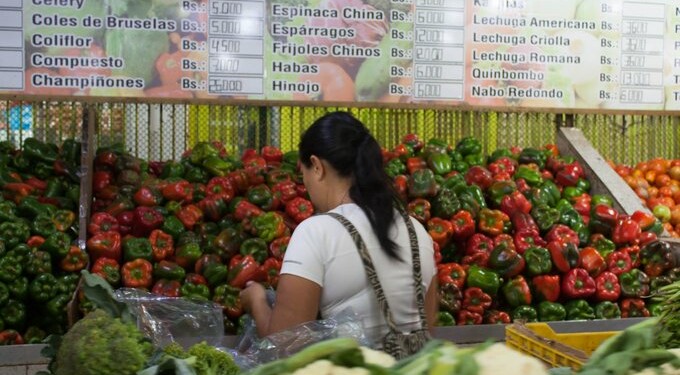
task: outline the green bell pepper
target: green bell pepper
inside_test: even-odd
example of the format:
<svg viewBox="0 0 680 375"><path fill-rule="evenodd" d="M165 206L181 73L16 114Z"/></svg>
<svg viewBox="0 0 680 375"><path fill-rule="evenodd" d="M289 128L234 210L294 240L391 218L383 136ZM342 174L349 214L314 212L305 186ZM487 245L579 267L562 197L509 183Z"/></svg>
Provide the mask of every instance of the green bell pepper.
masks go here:
<svg viewBox="0 0 680 375"><path fill-rule="evenodd" d="M531 203L533 207L540 206L546 206L551 207L552 198L550 194L546 190L536 187L530 189L527 193L527 197Z"/></svg>
<svg viewBox="0 0 680 375"><path fill-rule="evenodd" d="M521 164L528 164L532 163L537 165L541 169L543 169L548 156L546 151L528 147L523 149L518 156L518 162Z"/></svg>
<svg viewBox="0 0 680 375"><path fill-rule="evenodd" d="M437 317L437 321L436 326L455 326L456 322L454 318L450 312L446 311L439 311Z"/></svg>
<svg viewBox="0 0 680 375"><path fill-rule="evenodd" d="M579 178L575 186L585 192L589 192L591 187L591 183L587 180L583 178Z"/></svg>
<svg viewBox="0 0 680 375"><path fill-rule="evenodd" d="M180 178L184 175L185 171L184 165L182 163L171 161L167 161L164 165L162 169L160 177L165 180L171 178Z"/></svg>
<svg viewBox="0 0 680 375"><path fill-rule="evenodd" d="M582 246L586 246L591 236L591 232L589 227L590 226L586 225L582 220L577 222L573 225L572 229L576 232L579 239L579 246L584 247Z"/></svg>
<svg viewBox="0 0 680 375"><path fill-rule="evenodd" d="M541 247L532 246L525 250L524 257L526 264L526 268L529 275L534 276L549 273L552 269L552 258L550 253L548 249Z"/></svg>
<svg viewBox="0 0 680 375"><path fill-rule="evenodd" d="M269 210L273 208L275 204L275 198L271 190L266 184L261 184L256 186L249 188L246 194L246 199L253 204L265 210Z"/></svg>
<svg viewBox="0 0 680 375"><path fill-rule="evenodd" d="M23 267L19 260L13 257L7 255L0 259L0 281L6 282L8 283L19 277L23 271Z"/></svg>
<svg viewBox="0 0 680 375"><path fill-rule="evenodd" d="M184 175L184 179L191 183L204 183L209 180L211 176L210 176L209 172L201 168L193 167L189 167L191 168L186 168L186 171Z"/></svg>
<svg viewBox="0 0 680 375"><path fill-rule="evenodd" d="M458 160L460 161L453 161L452 166L453 170L454 170L462 174L466 173L470 167L468 163L463 160Z"/></svg>
<svg viewBox="0 0 680 375"><path fill-rule="evenodd" d="M507 303L512 307L518 307L522 305L527 305L531 304L532 298L530 288L524 276L518 275L509 280L502 288L503 295Z"/></svg>
<svg viewBox="0 0 680 375"><path fill-rule="evenodd" d="M44 195L45 197L54 198L60 197L64 196L65 192L65 185L64 181L60 178L50 178L47 182L47 186Z"/></svg>
<svg viewBox="0 0 680 375"><path fill-rule="evenodd" d="M558 186L551 180L546 179L541 185L540 188L543 192L547 193L550 198L548 202L548 206L555 207L561 197L561 192Z"/></svg>
<svg viewBox="0 0 680 375"><path fill-rule="evenodd" d="M26 241L30 236L30 231L29 227L22 222L13 221L15 222L5 222L0 225L0 237L4 240L6 248L13 248L18 245L26 242Z"/></svg>
<svg viewBox="0 0 680 375"><path fill-rule="evenodd" d="M31 168L32 163L23 153L19 153L21 154L16 155L11 159L11 163L14 169L15 169L20 172L28 172Z"/></svg>
<svg viewBox="0 0 680 375"><path fill-rule="evenodd" d="M267 243L271 242L275 239L281 237L285 234L287 228L281 215L275 212L267 212L252 219L251 223L252 223L253 230L256 235Z"/></svg>
<svg viewBox="0 0 680 375"><path fill-rule="evenodd" d="M35 276L44 273L52 273L52 262L50 254L48 252L37 250L33 250L30 254L25 268L25 272L29 275Z"/></svg>
<svg viewBox="0 0 680 375"><path fill-rule="evenodd" d="M149 261L153 261L153 249L151 244L148 238L129 238L123 242L123 253L124 261L127 262L132 261L136 259L144 259Z"/></svg>
<svg viewBox="0 0 680 375"><path fill-rule="evenodd" d="M531 216L533 217L541 231L546 231L551 228L554 224L558 223L560 218L560 213L558 210L547 205L537 205L532 208L531 212Z"/></svg>
<svg viewBox="0 0 680 375"><path fill-rule="evenodd" d="M239 252L243 255L250 255L259 263L263 263L268 256L268 246L266 241L258 237L247 239L241 243Z"/></svg>
<svg viewBox="0 0 680 375"><path fill-rule="evenodd" d="M6 256L15 259L19 263L25 268L29 261L32 250L27 244L23 243L16 246L9 251L8 251Z"/></svg>
<svg viewBox="0 0 680 375"><path fill-rule="evenodd" d="M538 314L535 308L527 305L523 305L516 308L512 311L512 321L520 321L522 320L528 322L538 322Z"/></svg>
<svg viewBox="0 0 680 375"><path fill-rule="evenodd" d="M474 264L469 267L467 277L467 283L468 287L477 287L481 289L486 293L492 296L496 295L500 287L500 279L497 273Z"/></svg>
<svg viewBox="0 0 680 375"><path fill-rule="evenodd" d="M565 308L562 304L548 301L542 301L538 306L538 313L539 321L543 322L554 321L562 321L566 319L567 313Z"/></svg>
<svg viewBox="0 0 680 375"><path fill-rule="evenodd" d="M9 292L9 288L2 282L0 282L0 306L2 306L8 301L10 296Z"/></svg>
<svg viewBox="0 0 680 375"><path fill-rule="evenodd" d="M19 214L23 217L27 218L32 219L42 214L49 216L53 214L56 209L54 206L46 204L40 203L36 198L32 197L25 197L17 207Z"/></svg>
<svg viewBox="0 0 680 375"><path fill-rule="evenodd" d="M503 157L514 158L512 152L507 148L502 148L494 150L489 156L488 159L488 163L490 164L494 162Z"/></svg>
<svg viewBox="0 0 680 375"><path fill-rule="evenodd" d="M53 259L62 259L67 256L69 251L70 247L72 241L69 235L63 232L54 232L47 237L44 242L39 249L47 252L51 255Z"/></svg>
<svg viewBox="0 0 680 375"><path fill-rule="evenodd" d="M543 184L543 179L540 172L525 165L520 165L513 176L514 180L520 179L524 179L530 187L537 187Z"/></svg>
<svg viewBox="0 0 680 375"><path fill-rule="evenodd" d="M25 139L24 138L22 150L24 155L28 158L35 161L42 161L50 164L54 163L57 159L58 155L58 149L56 145L42 142L35 138L30 137Z"/></svg>
<svg viewBox="0 0 680 375"><path fill-rule="evenodd" d="M451 158L447 154L443 153L432 153L427 157L427 162L430 169L437 175L443 175L447 174L452 171L453 166Z"/></svg>
<svg viewBox="0 0 680 375"><path fill-rule="evenodd" d="M408 193L411 198L430 197L434 197L437 191L437 186L434 173L429 169L420 169L413 172L414 173L408 177Z"/></svg>
<svg viewBox="0 0 680 375"><path fill-rule="evenodd" d="M648 296L650 289L649 283L650 283L649 277L642 271L638 269L633 269L618 276L621 288L621 293L624 297L635 298L639 298Z"/></svg>
<svg viewBox="0 0 680 375"><path fill-rule="evenodd" d="M72 295L75 291L77 289L78 283L80 279L80 275L76 273L71 273L73 274L68 274L57 277L57 293L60 294Z"/></svg>
<svg viewBox="0 0 680 375"><path fill-rule="evenodd" d="M469 195L476 203L479 208L477 211L480 209L488 207L487 206L483 191L479 186L474 184L472 185L457 185L454 189L455 194L462 200L461 196Z"/></svg>
<svg viewBox="0 0 680 375"><path fill-rule="evenodd" d="M621 317L621 312L619 307L616 303L609 301L605 301L598 303L595 307L595 315L596 319L617 319Z"/></svg>
<svg viewBox="0 0 680 375"><path fill-rule="evenodd" d="M176 247L175 257L175 261L181 266L186 269L191 269L203 253L199 243L195 242L188 242L180 244Z"/></svg>
<svg viewBox="0 0 680 375"><path fill-rule="evenodd" d="M595 248L600 254L603 258L607 258L608 255L616 250L616 245L611 240L600 234L596 234L591 237L589 245Z"/></svg>
<svg viewBox="0 0 680 375"><path fill-rule="evenodd" d="M565 199L559 199L554 207L560 212L560 217L559 222L573 229L574 226L578 223L583 223L583 220L579 213L574 209L570 202Z"/></svg>
<svg viewBox="0 0 680 375"><path fill-rule="evenodd" d="M210 291L208 286L203 284L185 283L180 289L180 296L193 300L204 301L208 301L210 298Z"/></svg>
<svg viewBox="0 0 680 375"><path fill-rule="evenodd" d="M70 138L63 141L61 145L61 151L60 149L61 158L68 166L72 167L76 167L80 165L82 145L80 141Z"/></svg>
<svg viewBox="0 0 680 375"><path fill-rule="evenodd" d="M562 194L562 198L566 199L570 202L574 202L576 198L584 194L583 190L574 186L568 186L563 188ZM591 201L591 205L592 207L592 203Z"/></svg>
<svg viewBox="0 0 680 375"><path fill-rule="evenodd" d="M50 316L59 320L65 320L66 316L66 308L71 299L69 295L63 294L58 294L49 300L46 305L46 310Z"/></svg>
<svg viewBox="0 0 680 375"><path fill-rule="evenodd" d="M189 157L189 161L195 165L200 166L203 161L209 157L214 156L219 156L219 151L217 147L211 143L203 141L196 144L191 151Z"/></svg>
<svg viewBox="0 0 680 375"><path fill-rule="evenodd" d="M435 217L438 217L448 219L461 209L461 204L453 189L445 188L441 188L432 202L432 212Z"/></svg>
<svg viewBox="0 0 680 375"><path fill-rule="evenodd" d="M502 181L494 181L487 190L488 195L495 207L499 207L503 198L517 190L516 185L513 181L506 180Z"/></svg>
<svg viewBox="0 0 680 375"><path fill-rule="evenodd" d="M567 312L567 320L590 320L595 319L595 313L594 309L590 306L586 300L580 299L572 300L566 303L565 307Z"/></svg>
<svg viewBox="0 0 680 375"><path fill-rule="evenodd" d="M10 222L16 219L17 212L15 203L11 201L2 201L0 204L0 222L10 221Z"/></svg>
<svg viewBox="0 0 680 375"><path fill-rule="evenodd" d="M613 201L612 197L608 195L598 194L594 194L591 198L591 207L594 207L599 204L603 204L608 206L611 207L613 206Z"/></svg>
<svg viewBox="0 0 680 375"><path fill-rule="evenodd" d="M186 271L182 267L175 263L170 261L162 260L154 265L153 275L154 279L158 279L175 280L179 281L183 280L186 275Z"/></svg>
<svg viewBox="0 0 680 375"><path fill-rule="evenodd" d="M166 217L165 218L161 228L164 232L170 234L174 240L178 240L179 236L187 230L182 223L175 215Z"/></svg>
<svg viewBox="0 0 680 375"><path fill-rule="evenodd" d="M41 236L45 238L49 236L53 233L57 231L56 226L52 220L52 217L45 214L40 214L33 220L31 224L32 234Z"/></svg>
<svg viewBox="0 0 680 375"><path fill-rule="evenodd" d="M397 158L394 158L387 163L384 168L386 173L389 177L393 179L397 176L406 173L406 166L403 161Z"/></svg>
<svg viewBox="0 0 680 375"><path fill-rule="evenodd" d="M225 176L234 169L234 165L229 161L223 159L218 156L209 156L202 161L202 167L214 176Z"/></svg>
<svg viewBox="0 0 680 375"><path fill-rule="evenodd" d="M6 281L7 285L11 298L22 301L26 299L28 295L28 291L29 281L27 277L21 276L11 281ZM0 265L0 272L2 272L2 269Z"/></svg>
<svg viewBox="0 0 680 375"><path fill-rule="evenodd" d="M29 294L31 299L37 302L45 302L56 296L57 292L57 281L55 277L51 274L44 273L46 274L41 274L31 281L29 285Z"/></svg>
<svg viewBox="0 0 680 375"><path fill-rule="evenodd" d="M464 157L464 162L469 166L481 166L485 164L486 159L483 154L479 153L474 154L466 155Z"/></svg>
<svg viewBox="0 0 680 375"><path fill-rule="evenodd" d="M466 185L465 179L463 174L459 173L454 175L446 177L442 182L441 184L441 188L444 189L454 189L454 193L457 185Z"/></svg>
<svg viewBox="0 0 680 375"><path fill-rule="evenodd" d="M53 176L54 172L54 167L52 163L48 164L44 162L38 162L33 165L31 169L31 173L36 177L42 180L48 179Z"/></svg>
<svg viewBox="0 0 680 375"><path fill-rule="evenodd" d="M13 299L11 299L2 307L0 307L0 316L4 322L7 328L22 329L25 323L26 319L26 309L25 305L21 302Z"/></svg>
<svg viewBox="0 0 680 375"><path fill-rule="evenodd" d="M482 145L480 141L473 137L469 136L461 139L459 141L456 145L455 150L461 154L461 155L465 156L473 154L480 154L482 150Z"/></svg>

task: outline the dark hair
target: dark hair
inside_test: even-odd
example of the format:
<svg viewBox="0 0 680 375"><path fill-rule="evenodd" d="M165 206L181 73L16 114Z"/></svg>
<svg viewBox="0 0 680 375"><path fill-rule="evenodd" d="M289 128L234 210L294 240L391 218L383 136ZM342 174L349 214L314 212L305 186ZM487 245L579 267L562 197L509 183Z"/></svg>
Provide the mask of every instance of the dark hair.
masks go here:
<svg viewBox="0 0 680 375"><path fill-rule="evenodd" d="M299 144L299 154L300 162L310 168L312 155L325 160L343 177L351 177L353 181L349 193L351 198L366 214L383 250L392 258L401 260L397 252L397 244L388 237L389 230L394 220L394 206L398 200L391 181L384 170L381 148L375 139L361 122L347 112L331 112L316 120L304 133Z"/></svg>

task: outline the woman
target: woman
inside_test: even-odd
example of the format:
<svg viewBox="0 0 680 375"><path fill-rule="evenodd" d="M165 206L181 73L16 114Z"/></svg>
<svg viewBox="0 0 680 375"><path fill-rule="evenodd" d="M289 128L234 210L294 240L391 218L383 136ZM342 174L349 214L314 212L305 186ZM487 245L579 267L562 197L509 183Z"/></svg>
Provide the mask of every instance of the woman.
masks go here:
<svg viewBox="0 0 680 375"><path fill-rule="evenodd" d="M299 147L299 152L303 181L317 212L340 214L356 227L372 260L394 321L399 331L408 332L421 328L431 328L436 320L437 300L436 275L432 240L421 224L409 217L417 239L415 247L420 258L425 315L428 327L422 327L416 300L411 244L405 219L395 207L397 199L389 177L384 173L381 149L364 125L348 113L334 112L320 118L303 134ZM285 254L274 307L268 305L263 287L256 283L250 283L241 293L243 306L254 318L260 337L317 319L319 311L324 319L349 307L361 317L369 339L379 343L389 330L372 285L369 281L356 244L346 228L332 215L316 215L300 223L294 232Z"/></svg>

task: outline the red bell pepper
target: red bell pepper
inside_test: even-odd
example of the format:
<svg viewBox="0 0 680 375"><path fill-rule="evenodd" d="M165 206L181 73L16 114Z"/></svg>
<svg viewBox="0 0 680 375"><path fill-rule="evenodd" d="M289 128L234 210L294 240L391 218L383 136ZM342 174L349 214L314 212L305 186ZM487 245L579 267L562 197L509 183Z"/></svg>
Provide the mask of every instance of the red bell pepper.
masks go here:
<svg viewBox="0 0 680 375"><path fill-rule="evenodd" d="M611 272L618 276L624 273L629 272L632 268L632 262L628 253L619 251L611 252L606 258L607 264L607 269Z"/></svg>
<svg viewBox="0 0 680 375"><path fill-rule="evenodd" d="M229 179L235 191L235 194L241 194L248 190L249 184L248 177L246 173L243 169L241 169L228 173L226 177Z"/></svg>
<svg viewBox="0 0 680 375"><path fill-rule="evenodd" d="M436 265L440 264L443 258L439 245L435 242L433 242L433 247L435 262Z"/></svg>
<svg viewBox="0 0 680 375"><path fill-rule="evenodd" d="M282 261L276 258L270 257L265 260L260 267L259 272L263 275L264 279L262 281L267 285L276 288L278 283L280 270L282 265Z"/></svg>
<svg viewBox="0 0 680 375"><path fill-rule="evenodd" d="M154 230L159 228L163 223L163 217L161 213L153 208L141 206L134 209L134 215L135 215L131 233L136 237L146 237Z"/></svg>
<svg viewBox="0 0 680 375"><path fill-rule="evenodd" d="M481 253L490 254L494 247L493 240L485 235L481 233L474 233L466 242L466 255L473 255L477 253Z"/></svg>
<svg viewBox="0 0 680 375"><path fill-rule="evenodd" d="M312 216L314 212L312 202L304 198L296 197L286 203L285 207L285 211L295 222L299 224L304 220Z"/></svg>
<svg viewBox="0 0 680 375"><path fill-rule="evenodd" d="M468 185L474 184L478 186L484 190L488 189L493 182L493 176L491 172L485 168L481 166L471 166L465 174L465 180Z"/></svg>
<svg viewBox="0 0 680 375"><path fill-rule="evenodd" d="M275 184L271 189L272 192L275 197L284 204L298 196L297 194L295 182L291 181L282 181Z"/></svg>
<svg viewBox="0 0 680 375"><path fill-rule="evenodd" d="M213 177L208 183L206 187L206 193L209 198L214 196L222 198L226 202L230 201L235 195L235 190L229 177Z"/></svg>
<svg viewBox="0 0 680 375"><path fill-rule="evenodd" d="M172 257L174 254L174 244L173 237L159 229L156 229L151 232L149 239L152 247L153 255L153 259L157 262Z"/></svg>
<svg viewBox="0 0 680 375"><path fill-rule="evenodd" d="M601 203L594 206L591 213L591 219L597 220L605 225L611 229L616 225L619 215L618 211L612 207Z"/></svg>
<svg viewBox="0 0 680 375"><path fill-rule="evenodd" d="M92 187L96 197L97 193L103 191L107 187L113 184L114 178L112 172L108 171L100 171L102 170L93 172Z"/></svg>
<svg viewBox="0 0 680 375"><path fill-rule="evenodd" d="M629 244L635 244L639 237L641 233L641 229L639 224L628 216L618 219L614 227L612 235L612 239L614 243L618 245Z"/></svg>
<svg viewBox="0 0 680 375"><path fill-rule="evenodd" d="M193 190L191 183L185 180L181 180L176 182L167 184L161 191L164 198L168 200L175 201L188 201Z"/></svg>
<svg viewBox="0 0 680 375"><path fill-rule="evenodd" d="M402 143L411 147L412 151L417 153L418 152L424 147L424 143L420 139L417 134L411 133L405 135L402 139Z"/></svg>
<svg viewBox="0 0 680 375"><path fill-rule="evenodd" d="M276 147L272 146L263 146L260 152L261 156L265 159L267 163L273 163L271 162L281 163L283 159L283 154L281 150Z"/></svg>
<svg viewBox="0 0 680 375"><path fill-rule="evenodd" d="M156 281L153 287L151 292L154 294L167 297L175 298L180 297L180 292L181 284L179 281L175 280L159 279L161 280Z"/></svg>
<svg viewBox="0 0 680 375"><path fill-rule="evenodd" d="M590 216L591 208L591 196L586 193L580 195L573 199L572 206L580 215L585 216Z"/></svg>
<svg viewBox="0 0 680 375"><path fill-rule="evenodd" d="M461 264L465 266L475 265L486 268L488 265L490 257L490 253L480 252L470 255L465 255L461 260Z"/></svg>
<svg viewBox="0 0 680 375"><path fill-rule="evenodd" d="M562 293L567 297L573 299L587 299L596 293L596 287L595 280L591 277L585 269L579 268L575 268L568 271L562 280Z"/></svg>
<svg viewBox="0 0 680 375"><path fill-rule="evenodd" d="M497 159L493 162L488 165L488 170L494 175L501 173L506 173L510 176L514 175L516 168L516 161L508 157L502 157Z"/></svg>
<svg viewBox="0 0 680 375"><path fill-rule="evenodd" d="M466 240L475 233L476 224L472 215L469 211L464 210L460 210L451 217L452 229L452 238L457 241L462 241Z"/></svg>
<svg viewBox="0 0 680 375"><path fill-rule="evenodd" d="M442 248L446 246L450 240L452 235L453 229L453 224L449 221L445 219L434 217L427 222L428 232L432 238L432 240L438 244Z"/></svg>
<svg viewBox="0 0 680 375"><path fill-rule="evenodd" d="M259 281L263 279L261 272L260 266L251 255L235 255L231 260L229 266L229 272L228 281L230 285L239 288L243 288L248 281Z"/></svg>
<svg viewBox="0 0 680 375"><path fill-rule="evenodd" d="M623 247L618 249L618 251L627 253L631 260L631 267L633 268L637 268L639 267L641 263L640 254L641 250L639 246L637 245L631 245L633 246L629 246Z"/></svg>
<svg viewBox="0 0 680 375"><path fill-rule="evenodd" d="M644 246L657 240L658 238L657 234L653 232L649 231L644 231L640 234L639 239L639 244L640 246Z"/></svg>
<svg viewBox="0 0 680 375"><path fill-rule="evenodd" d="M650 212L646 212L638 210L631 215L631 219L635 221L639 224L642 231L649 231L653 229L657 223L656 217Z"/></svg>
<svg viewBox="0 0 680 375"><path fill-rule="evenodd" d="M518 275L524 270L525 264L524 258L512 248L503 243L495 246L489 255L488 262L489 267L490 267L500 275L504 277L512 277Z"/></svg>
<svg viewBox="0 0 680 375"><path fill-rule="evenodd" d="M140 206L153 207L161 204L162 200L162 195L156 190L146 186L142 186L137 190L133 196L133 199L136 204Z"/></svg>
<svg viewBox="0 0 680 375"><path fill-rule="evenodd" d="M574 230L565 225L561 224L557 224L553 226L545 236L545 241L550 242L557 240L560 240L564 242L574 243L573 244L578 247L580 242L578 235Z"/></svg>
<svg viewBox="0 0 680 375"><path fill-rule="evenodd" d="M431 203L427 199L421 198L417 198L408 203L407 208L409 215L413 217L422 223L425 224L430 220L431 216Z"/></svg>
<svg viewBox="0 0 680 375"><path fill-rule="evenodd" d="M636 317L649 317L651 312L646 308L644 300L637 298L630 298L621 300L621 318Z"/></svg>
<svg viewBox="0 0 680 375"><path fill-rule="evenodd" d="M216 222L221 220L225 215L227 211L227 206L223 198L219 196L209 196L200 200L197 204L198 208L202 211L205 218L210 221Z"/></svg>
<svg viewBox="0 0 680 375"><path fill-rule="evenodd" d="M579 265L579 255L578 248L572 243L559 240L555 240L548 243L547 248L550 252L554 265L560 272L565 273Z"/></svg>
<svg viewBox="0 0 680 375"><path fill-rule="evenodd" d="M532 284L536 299L540 301L544 301L555 302L559 300L561 286L560 279L560 275L541 275L535 276L532 280Z"/></svg>
<svg viewBox="0 0 680 375"><path fill-rule="evenodd" d="M579 267L584 269L593 277L595 277L607 269L607 266L604 257L593 247L584 247L579 253Z"/></svg>
<svg viewBox="0 0 680 375"><path fill-rule="evenodd" d="M438 277L438 281L440 286L449 284L453 284L462 289L465 283L466 279L466 272L464 268L458 263L446 263L437 265Z"/></svg>
<svg viewBox="0 0 680 375"><path fill-rule="evenodd" d="M583 177L583 169L578 162L572 162L574 163L567 164L556 173L555 179L558 184L562 186L575 186L579 179L579 178Z"/></svg>
<svg viewBox="0 0 680 375"><path fill-rule="evenodd" d="M122 268L122 281L124 287L137 288L149 288L152 284L152 277L153 265L148 261L142 258L125 263Z"/></svg>
<svg viewBox="0 0 680 375"><path fill-rule="evenodd" d="M193 204L188 204L190 205L183 206L175 215L182 223L187 230L192 230L195 225L203 218L203 213L198 206Z"/></svg>
<svg viewBox="0 0 680 375"><path fill-rule="evenodd" d="M511 319L510 315L506 312L497 310L490 310L485 313L484 320L485 324L511 324Z"/></svg>
<svg viewBox="0 0 680 375"><path fill-rule="evenodd" d="M526 180L522 178L519 178L514 180L518 191L523 194L527 194L531 189L531 187Z"/></svg>
<svg viewBox="0 0 680 375"><path fill-rule="evenodd" d="M21 202L23 198L27 197L32 194L35 189L30 185L20 182L11 182L3 185L2 188L4 189L5 197L12 200L17 204Z"/></svg>
<svg viewBox="0 0 680 375"><path fill-rule="evenodd" d="M492 299L490 295L486 293L481 289L477 287L470 287L465 290L463 297L463 301L462 305L463 309L476 313L480 314L480 315L484 313L484 311L491 307Z"/></svg>
<svg viewBox="0 0 680 375"><path fill-rule="evenodd" d="M270 256L276 259L283 260L284 255L289 242L290 242L290 236L283 236L285 237L280 237L273 240L269 245L269 252Z"/></svg>
<svg viewBox="0 0 680 375"><path fill-rule="evenodd" d="M0 332L0 346L9 345L22 345L26 343L22 335L17 331L13 329L6 329Z"/></svg>
<svg viewBox="0 0 680 375"><path fill-rule="evenodd" d="M120 233L116 232L100 232L89 238L86 243L87 249L94 262L99 258L102 257L113 259L117 261L120 261L122 254L121 248L122 241Z"/></svg>
<svg viewBox="0 0 680 375"><path fill-rule="evenodd" d="M540 232L538 226L531 215L527 213L522 212L521 210L510 215L513 228L515 232L535 231L536 233Z"/></svg>
<svg viewBox="0 0 680 375"><path fill-rule="evenodd" d="M403 202L407 202L408 198L408 177L405 175L397 175L393 180L393 186L397 195Z"/></svg>
<svg viewBox="0 0 680 375"><path fill-rule="evenodd" d="M46 182L35 177L32 176L27 179L23 182L25 183L32 187L36 190L45 191L47 188L47 182Z"/></svg>
<svg viewBox="0 0 680 375"><path fill-rule="evenodd" d="M411 175L416 171L418 170L427 168L427 165L426 160L420 157L409 157L406 161L406 166L408 174Z"/></svg>
<svg viewBox="0 0 680 375"><path fill-rule="evenodd" d="M521 212L527 214L529 214L532 208L531 202L527 199L525 195L518 191L514 191L514 192L510 194L505 196L501 199L500 208L501 211L510 216L517 212Z"/></svg>
<svg viewBox="0 0 680 375"><path fill-rule="evenodd" d="M618 276L611 272L605 271L595 278L596 290L596 299L599 301L611 301L615 302L619 299L621 292L621 288L619 283Z"/></svg>
<svg viewBox="0 0 680 375"><path fill-rule="evenodd" d="M457 316L457 325L473 325L482 324L483 320L483 316L481 314L464 309L460 310Z"/></svg>
<svg viewBox="0 0 680 375"><path fill-rule="evenodd" d="M45 240L45 238L41 236L36 235L29 237L29 238L26 242L27 246L31 248L38 248L44 244Z"/></svg>
<svg viewBox="0 0 680 375"><path fill-rule="evenodd" d="M128 198L121 196L117 198L105 207L104 211L116 217L120 214L127 211L132 211L135 207L134 203Z"/></svg>
<svg viewBox="0 0 680 375"><path fill-rule="evenodd" d="M537 230L527 228L519 231L515 231L515 234L513 238L515 246L515 249L518 253L523 255L528 248L533 247L545 247L546 243L540 235Z"/></svg>
<svg viewBox="0 0 680 375"><path fill-rule="evenodd" d="M72 245L69 250L66 256L60 261L60 265L62 270L68 272L78 272L82 270L87 266L89 258L87 253L78 246Z"/></svg>
<svg viewBox="0 0 680 375"><path fill-rule="evenodd" d="M115 287L120 283L121 276L120 273L120 266L117 260L102 257L102 258L97 259L92 267L92 273L98 275L108 282L111 285Z"/></svg>
<svg viewBox="0 0 680 375"><path fill-rule="evenodd" d="M118 157L116 153L112 151L98 151L96 156L94 160L94 164L95 168L99 170L104 169L112 169L115 167Z"/></svg>
<svg viewBox="0 0 680 375"><path fill-rule="evenodd" d="M516 248L513 237L508 234L503 233L493 238L494 246L494 248L499 247L497 246L502 245L511 250L516 251Z"/></svg>
<svg viewBox="0 0 680 375"><path fill-rule="evenodd" d="M119 229L119 224L115 217L105 212L98 212L93 214L91 218L87 228L90 235L94 235L101 232L118 231Z"/></svg>
<svg viewBox="0 0 680 375"><path fill-rule="evenodd" d="M479 231L492 237L502 234L507 224L510 222L509 216L499 210L494 210L486 208L482 208L479 213L478 218L478 227Z"/></svg>
<svg viewBox="0 0 680 375"><path fill-rule="evenodd" d="M231 201L230 210L233 214L234 218L238 221L242 221L246 219L251 219L264 213L262 209L246 200L240 197L238 197Z"/></svg>

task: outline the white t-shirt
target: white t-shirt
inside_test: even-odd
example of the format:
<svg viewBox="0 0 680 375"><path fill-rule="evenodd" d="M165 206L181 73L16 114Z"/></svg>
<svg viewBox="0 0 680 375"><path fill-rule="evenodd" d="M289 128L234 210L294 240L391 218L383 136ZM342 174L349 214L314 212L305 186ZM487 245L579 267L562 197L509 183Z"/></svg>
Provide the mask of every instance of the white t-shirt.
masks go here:
<svg viewBox="0 0 680 375"><path fill-rule="evenodd" d="M331 317L349 307L362 318L368 338L377 342L389 331L380 310L373 290L366 276L364 268L354 241L342 224L329 215L318 215L303 221L294 232L284 257L281 273L299 276L314 282L322 287L320 310L323 318ZM412 257L407 228L401 216L395 211L395 223L389 235L399 246L398 251L403 262L389 258L381 248L367 217L357 204L344 204L331 211L341 214L357 228L368 249L397 327L402 331L407 332L420 327L413 282ZM417 220L410 218L416 230L420 251L421 267L424 294L428 289L431 281L436 272L432 239L423 226Z"/></svg>

